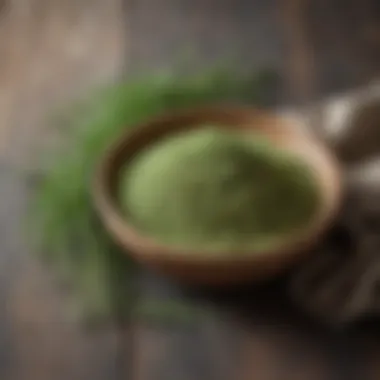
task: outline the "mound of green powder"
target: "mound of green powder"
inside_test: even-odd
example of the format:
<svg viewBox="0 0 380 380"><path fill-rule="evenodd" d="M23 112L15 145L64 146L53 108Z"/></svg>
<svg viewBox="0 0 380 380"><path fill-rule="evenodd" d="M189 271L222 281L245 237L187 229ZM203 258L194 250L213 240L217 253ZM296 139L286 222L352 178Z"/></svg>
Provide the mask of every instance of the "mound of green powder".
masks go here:
<svg viewBox="0 0 380 380"><path fill-rule="evenodd" d="M313 176L307 167L291 155L277 149L261 135L243 135L215 128L203 128L169 137L150 147L141 153L126 167L121 179L120 197L122 209L138 230L165 244L210 250L262 250L269 249L278 244L294 230L304 227L312 218L318 207L318 189Z"/></svg>

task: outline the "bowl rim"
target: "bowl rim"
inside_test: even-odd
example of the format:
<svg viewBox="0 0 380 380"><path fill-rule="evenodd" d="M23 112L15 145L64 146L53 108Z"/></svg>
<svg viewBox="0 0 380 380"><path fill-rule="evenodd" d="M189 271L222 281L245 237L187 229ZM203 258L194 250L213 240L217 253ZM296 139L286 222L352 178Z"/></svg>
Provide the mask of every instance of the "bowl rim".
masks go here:
<svg viewBox="0 0 380 380"><path fill-rule="evenodd" d="M294 120L289 120L282 116L256 107L241 105L212 104L214 105L186 108L163 113L139 123L131 128L126 128L125 132L108 147L101 157L94 174L91 194L96 211L108 233L123 247L127 247L131 253L147 260L163 260L173 263L201 264L199 263L240 264L265 261L276 256L286 256L293 255L304 247L305 249L310 248L333 222L340 208L343 193L342 178L340 167L337 157L317 136L302 130L292 132L302 135L316 146L329 162L330 167L333 171L335 182L334 186L335 192L334 199L329 208L317 223L315 217L298 236L294 234L281 245L265 251L251 250L219 250L214 252L206 249L187 248L163 243L137 230L122 213L110 184L110 172L116 158L121 152L130 139L152 129L159 125L163 126L169 122L175 122L191 116L205 119L198 124L207 124L208 115L238 114L250 117L259 117L282 125L299 123Z"/></svg>

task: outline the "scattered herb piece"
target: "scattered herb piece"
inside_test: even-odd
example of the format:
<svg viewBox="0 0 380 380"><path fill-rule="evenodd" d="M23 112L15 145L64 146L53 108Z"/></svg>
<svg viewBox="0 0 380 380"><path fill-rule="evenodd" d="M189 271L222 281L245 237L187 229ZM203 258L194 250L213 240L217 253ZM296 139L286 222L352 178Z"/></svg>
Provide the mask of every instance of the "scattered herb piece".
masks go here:
<svg viewBox="0 0 380 380"><path fill-rule="evenodd" d="M237 75L234 71L218 70L206 71L202 74L186 78L175 75L152 75L111 86L75 108L69 124L65 126L67 138L61 150L56 150L46 158L47 167L43 169L42 180L36 190L30 208L30 225L32 236L36 242L36 250L58 270L64 280L71 283L76 297L89 318L103 320L118 314L118 318L129 317L132 300L134 296L132 283L136 272L135 264L114 246L98 221L94 212L90 196L91 179L98 160L106 147L120 135L125 129L164 111L216 102L236 100L242 102L259 104L270 82L267 72L246 76Z"/></svg>

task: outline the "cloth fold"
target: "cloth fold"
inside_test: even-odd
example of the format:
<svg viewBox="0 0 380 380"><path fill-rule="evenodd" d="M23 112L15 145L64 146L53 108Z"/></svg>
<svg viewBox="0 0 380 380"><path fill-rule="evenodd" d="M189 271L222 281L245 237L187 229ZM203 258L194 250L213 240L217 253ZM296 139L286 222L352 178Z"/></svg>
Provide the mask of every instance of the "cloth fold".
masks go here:
<svg viewBox="0 0 380 380"><path fill-rule="evenodd" d="M344 324L358 320L367 315L380 313L380 82L375 82L369 86L347 95L329 100L311 110L308 116L306 112L303 121L313 133L317 133L335 152L343 165L345 186L345 197L340 215L334 227L309 258L301 264L290 278L288 290L292 300L308 313L320 320L333 324ZM309 122L317 114L320 124Z"/></svg>

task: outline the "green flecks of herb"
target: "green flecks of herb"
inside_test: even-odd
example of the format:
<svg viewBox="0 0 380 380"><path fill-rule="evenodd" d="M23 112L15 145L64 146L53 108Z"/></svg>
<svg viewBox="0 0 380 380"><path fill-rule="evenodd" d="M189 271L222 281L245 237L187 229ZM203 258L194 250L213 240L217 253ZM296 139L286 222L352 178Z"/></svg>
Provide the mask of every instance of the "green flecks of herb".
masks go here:
<svg viewBox="0 0 380 380"><path fill-rule="evenodd" d="M30 231L36 242L36 251L41 252L46 259L60 271L63 277L70 282L87 315L98 315L102 318L112 317L116 313L120 316L129 316L131 303L134 297L132 282L136 272L134 262L116 248L98 221L94 212L90 195L91 179L99 158L107 146L125 130L151 117L168 110L234 100L249 103L261 103L261 98L272 79L268 73L256 73L252 75L238 75L232 70L211 69L198 75L183 78L175 74L153 75L114 85L101 91L73 108L73 114L66 118L67 123L61 131L67 134L60 149L56 149L45 158L43 165L42 180L34 192L29 213Z"/></svg>

